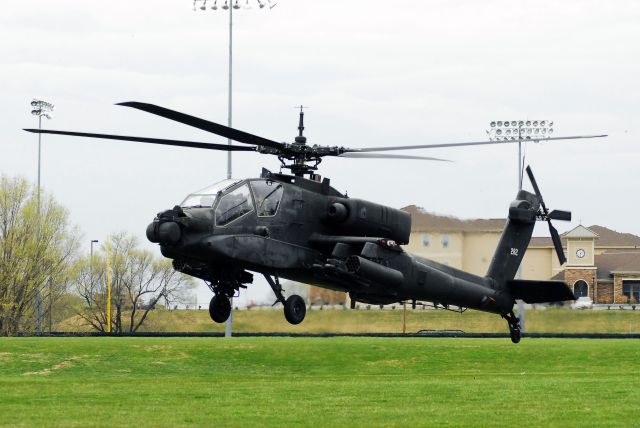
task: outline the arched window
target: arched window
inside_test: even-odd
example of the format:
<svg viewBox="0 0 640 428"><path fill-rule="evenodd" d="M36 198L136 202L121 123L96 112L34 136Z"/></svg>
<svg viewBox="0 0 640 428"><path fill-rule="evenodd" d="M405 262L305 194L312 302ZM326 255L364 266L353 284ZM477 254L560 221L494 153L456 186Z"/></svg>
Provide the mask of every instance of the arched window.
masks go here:
<svg viewBox="0 0 640 428"><path fill-rule="evenodd" d="M583 280L578 280L574 285L574 294L576 298L576 299L580 297L587 297L588 295L588 284Z"/></svg>

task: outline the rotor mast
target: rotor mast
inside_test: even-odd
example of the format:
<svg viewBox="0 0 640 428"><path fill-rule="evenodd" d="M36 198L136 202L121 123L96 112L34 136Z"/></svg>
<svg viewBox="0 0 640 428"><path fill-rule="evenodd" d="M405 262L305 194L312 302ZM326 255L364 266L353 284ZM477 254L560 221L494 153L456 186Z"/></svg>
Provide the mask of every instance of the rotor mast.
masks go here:
<svg viewBox="0 0 640 428"><path fill-rule="evenodd" d="M304 109L309 107L301 105L293 108L299 109L299 123L298 128L299 132L298 136L296 136L292 145L296 153L293 159L294 163L290 165L282 165L286 168L290 168L293 174L296 176L302 177L307 173L311 179L317 166L321 162L321 158L315 159L316 163L314 166L307 165L307 161L312 160L308 158L308 153L306 145L307 138L303 134L304 128Z"/></svg>

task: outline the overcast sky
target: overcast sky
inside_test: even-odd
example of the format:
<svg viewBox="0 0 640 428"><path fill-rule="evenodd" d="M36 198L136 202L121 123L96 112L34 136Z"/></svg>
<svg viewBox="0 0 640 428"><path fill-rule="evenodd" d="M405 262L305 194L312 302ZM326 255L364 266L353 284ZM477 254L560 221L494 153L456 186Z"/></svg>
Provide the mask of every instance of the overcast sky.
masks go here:
<svg viewBox="0 0 640 428"><path fill-rule="evenodd" d="M298 131L295 105L308 105L305 131L310 143L355 147L447 143L483 139L490 120L554 119L557 135L608 133L608 139L530 144L525 151L549 207L573 210L574 222L556 224L561 233L579 224L596 224L639 235L640 150L637 146L640 120L640 3L636 1L474 1L280 0L273 10L253 8L234 12L233 126L278 141L291 141ZM3 0L0 18L0 173L37 180L37 137L20 129L38 126L28 103L36 97L56 104L55 119L43 123L44 128L226 143L223 138L113 103L132 100L153 103L221 123L227 120L228 11L194 11L190 0L30 0ZM226 154L209 151L44 135L41 182L70 212L72 221L84 231L87 250L90 238L103 241L108 234L123 230L134 232L146 246L145 228L157 212L179 203L187 193L226 177ZM331 178L333 186L349 195L397 207L415 204L434 212L469 218L504 217L517 188L517 150L514 145L410 151L408 153L452 159L455 163L345 159L325 159L319 173ZM279 161L252 153L234 154L234 177L257 177L262 166L277 171ZM539 224L535 234L544 235L546 229Z"/></svg>

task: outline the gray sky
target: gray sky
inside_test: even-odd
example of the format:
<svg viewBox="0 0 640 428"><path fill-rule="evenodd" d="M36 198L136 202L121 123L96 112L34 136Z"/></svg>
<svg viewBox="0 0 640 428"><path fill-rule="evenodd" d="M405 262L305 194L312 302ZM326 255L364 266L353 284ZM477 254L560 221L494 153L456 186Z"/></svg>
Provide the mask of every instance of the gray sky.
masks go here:
<svg viewBox="0 0 640 428"><path fill-rule="evenodd" d="M297 114L293 105L307 104L306 133L310 143L356 147L442 143L479 140L490 120L554 119L557 135L609 133L609 139L530 144L525 151L549 206L573 210L574 222L556 224L562 233L579 223L600 225L640 235L639 209L640 151L636 146L640 120L640 3L633 1L390 1L281 0L274 9L239 10L234 15L234 127L280 141L291 141L296 134ZM38 126L28 104L34 96L56 104L55 119L43 122L45 128L216 142L227 140L164 119L113 104L124 101L146 101L225 124L227 119L228 14L221 11L194 12L190 0L83 1L61 0L4 0L0 23L0 148L0 173L37 179L37 137L20 129ZM86 243L122 229L136 233L147 246L144 229L158 211L174 206L189 192L226 177L226 153L67 137L43 136L42 185L70 210L72 221L84 231ZM448 158L456 163L346 159L326 159L319 173L332 179L332 185L348 195L400 207L414 203L434 212L466 217L504 217L516 190L517 170L516 146L424 150L406 153ZM252 153L234 154L234 177L258 176L262 166L277 171L279 161ZM535 233L546 234L542 224Z"/></svg>

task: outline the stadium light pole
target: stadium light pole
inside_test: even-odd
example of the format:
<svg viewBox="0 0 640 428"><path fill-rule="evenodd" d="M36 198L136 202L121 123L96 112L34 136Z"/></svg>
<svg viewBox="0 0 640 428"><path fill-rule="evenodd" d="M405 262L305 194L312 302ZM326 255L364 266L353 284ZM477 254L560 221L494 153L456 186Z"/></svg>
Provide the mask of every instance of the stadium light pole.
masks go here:
<svg viewBox="0 0 640 428"><path fill-rule="evenodd" d="M554 131L554 121L544 120L514 120L510 121L491 121L486 132L491 141L518 142L518 191L522 190L523 173L525 158L523 154L522 145L523 142L532 141L536 142L543 139L550 138ZM518 315L521 333L525 333L525 308L523 300L518 300ZM522 278L521 264L516 273L516 279Z"/></svg>
<svg viewBox="0 0 640 428"><path fill-rule="evenodd" d="M31 113L33 115L38 116L38 129L41 130L42 116L48 119L52 119L52 113L55 106L52 104L43 100L33 99L30 104L32 108ZM38 159L37 182L37 212L39 218L41 211L40 207L41 203L41 133L38 133ZM37 334L42 334L42 296L39 286L36 295L36 330ZM49 299L49 329L51 329L51 313L52 303L50 294Z"/></svg>
<svg viewBox="0 0 640 428"><path fill-rule="evenodd" d="M207 3L212 4L210 10L216 10L220 9L229 11L229 43L228 66L228 127L232 127L232 76L233 64L232 60L233 56L233 9L237 10L242 8L251 9L250 0L244 0L244 6L240 6L240 0L220 0L221 6L218 6L218 0L194 0L193 5L193 10L196 11L199 9L203 11L207 11ZM230 300L232 310L225 324L225 337L232 337L233 309L233 297ZM232 151L227 151L227 179L231 179L232 175ZM260 9L267 7L271 9L277 5L269 0L256 0ZM228 138L228 145L232 145L232 140ZM196 6L200 3L199 7Z"/></svg>

